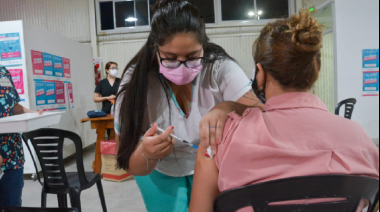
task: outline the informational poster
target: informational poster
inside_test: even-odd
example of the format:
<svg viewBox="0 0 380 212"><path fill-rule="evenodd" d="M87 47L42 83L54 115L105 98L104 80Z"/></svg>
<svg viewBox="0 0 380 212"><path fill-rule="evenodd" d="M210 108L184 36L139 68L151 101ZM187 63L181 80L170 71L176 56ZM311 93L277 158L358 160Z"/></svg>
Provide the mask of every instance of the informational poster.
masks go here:
<svg viewBox="0 0 380 212"><path fill-rule="evenodd" d="M73 89L73 85L70 83L68 83L67 86L67 90L69 102L69 103L70 106L69 106L72 110L74 107L74 102Z"/></svg>
<svg viewBox="0 0 380 212"><path fill-rule="evenodd" d="M46 109L46 97L45 86L45 82L43 81L35 81L35 88L36 92L35 93L36 97L36 101L37 109L38 110Z"/></svg>
<svg viewBox="0 0 380 212"><path fill-rule="evenodd" d="M63 77L63 64L62 57L54 56L53 55L54 71L54 76L59 77Z"/></svg>
<svg viewBox="0 0 380 212"><path fill-rule="evenodd" d="M19 95L23 95L25 94L24 83L23 70L21 69L9 69L9 71L11 75L13 81L16 89Z"/></svg>
<svg viewBox="0 0 380 212"><path fill-rule="evenodd" d="M56 90L56 101L58 105L57 109L59 110L62 109L66 109L66 105L65 90L65 86L63 82L61 81L57 81L55 82Z"/></svg>
<svg viewBox="0 0 380 212"><path fill-rule="evenodd" d="M56 85L55 87L56 83L55 82L45 81L45 85L46 99L48 105L50 105L49 109L54 109L52 108L56 107Z"/></svg>
<svg viewBox="0 0 380 212"><path fill-rule="evenodd" d="M65 90L65 83L71 83L71 70L70 59L64 58L59 56L44 52L36 51L32 50L31 55L33 67L34 80L36 83L36 93L40 94L38 102L36 102L38 109L55 110L64 110L67 108L67 104L66 95L68 95ZM41 85L43 88L43 96L42 92Z"/></svg>
<svg viewBox="0 0 380 212"><path fill-rule="evenodd" d="M363 71L379 71L379 49L366 49L364 50L363 51Z"/></svg>
<svg viewBox="0 0 380 212"><path fill-rule="evenodd" d="M0 34L0 65L6 66L17 66L22 65L22 57L21 48L20 37L19 33L10 33L6 34Z"/></svg>
<svg viewBox="0 0 380 212"><path fill-rule="evenodd" d="M70 59L64 58L62 59L63 63L63 71L64 77L66 80L67 82L67 79L71 79L71 70Z"/></svg>
<svg viewBox="0 0 380 212"><path fill-rule="evenodd" d="M43 57L42 52L34 51L32 49L31 54L32 58L33 72L34 75L44 75L44 70Z"/></svg>
<svg viewBox="0 0 380 212"><path fill-rule="evenodd" d="M53 58L53 56L51 54L43 53L43 59L44 71L44 75L49 76L54 76Z"/></svg>
<svg viewBox="0 0 380 212"><path fill-rule="evenodd" d="M372 96L379 96L379 49L367 49L363 50L363 65L362 69L363 73L363 96L371 97Z"/></svg>
<svg viewBox="0 0 380 212"><path fill-rule="evenodd" d="M369 71L367 72L363 72L363 95L366 96L379 96L379 72L377 71Z"/></svg>

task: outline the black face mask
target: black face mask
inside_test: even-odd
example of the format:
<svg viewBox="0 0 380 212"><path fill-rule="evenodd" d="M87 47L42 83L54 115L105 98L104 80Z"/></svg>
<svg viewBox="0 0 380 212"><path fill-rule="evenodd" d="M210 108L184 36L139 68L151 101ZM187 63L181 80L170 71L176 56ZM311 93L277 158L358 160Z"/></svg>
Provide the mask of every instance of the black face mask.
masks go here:
<svg viewBox="0 0 380 212"><path fill-rule="evenodd" d="M263 104L267 103L266 102L265 89L266 85L264 83L264 89L262 90L259 89L257 80L257 76L259 71L258 67L256 67L255 79L253 80L252 87L253 90L256 95Z"/></svg>

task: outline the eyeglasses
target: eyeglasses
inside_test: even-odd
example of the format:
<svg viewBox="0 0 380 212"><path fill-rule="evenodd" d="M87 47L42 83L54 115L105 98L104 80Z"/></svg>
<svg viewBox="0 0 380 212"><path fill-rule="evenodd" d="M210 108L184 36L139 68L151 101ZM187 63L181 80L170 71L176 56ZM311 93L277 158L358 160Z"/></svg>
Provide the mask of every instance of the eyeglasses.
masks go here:
<svg viewBox="0 0 380 212"><path fill-rule="evenodd" d="M184 61L182 61L174 59L163 59L161 56L159 51L158 51L160 59L161 64L166 68L173 69L175 69L179 67L183 64L187 67L190 68L196 68L204 64L206 60L206 58L202 57L192 58L188 60Z"/></svg>
<svg viewBox="0 0 380 212"><path fill-rule="evenodd" d="M110 70L119 70L119 68L110 68Z"/></svg>

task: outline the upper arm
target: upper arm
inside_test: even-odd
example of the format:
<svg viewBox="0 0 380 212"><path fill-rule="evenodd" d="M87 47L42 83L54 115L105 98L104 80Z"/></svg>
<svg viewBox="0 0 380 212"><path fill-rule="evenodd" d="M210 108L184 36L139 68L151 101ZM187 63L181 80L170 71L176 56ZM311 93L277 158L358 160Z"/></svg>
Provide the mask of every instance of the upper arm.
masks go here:
<svg viewBox="0 0 380 212"><path fill-rule="evenodd" d="M221 61L217 69L217 76L216 80L221 91L223 95L225 101L236 101L238 100L251 89L251 82L248 78L245 73L237 63L233 61L229 60L224 60L226 61Z"/></svg>
<svg viewBox="0 0 380 212"><path fill-rule="evenodd" d="M202 150L199 150L197 156L195 170L194 180L191 201L189 212L213 212L213 203L215 199L219 194L218 184L218 180L219 172L216 164L215 159L211 159L207 158L202 154Z"/></svg>

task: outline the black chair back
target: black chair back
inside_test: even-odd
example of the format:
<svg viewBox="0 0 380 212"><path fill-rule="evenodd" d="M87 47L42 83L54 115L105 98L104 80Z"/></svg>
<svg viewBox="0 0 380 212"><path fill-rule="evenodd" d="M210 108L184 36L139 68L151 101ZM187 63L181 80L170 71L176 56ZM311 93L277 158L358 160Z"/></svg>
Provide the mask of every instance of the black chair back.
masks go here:
<svg viewBox="0 0 380 212"><path fill-rule="evenodd" d="M58 208L51 209L45 208L47 209L35 208L7 208L2 211L3 212L78 212L78 210L74 208L68 209L56 209Z"/></svg>
<svg viewBox="0 0 380 212"><path fill-rule="evenodd" d="M352 98L343 101L339 103L337 107L336 106L335 114L339 116L340 114L340 110L343 105L345 105L345 112L344 117L351 120L355 105L356 105L357 101L356 99Z"/></svg>
<svg viewBox="0 0 380 212"><path fill-rule="evenodd" d="M369 211L372 212L375 208L378 201L379 185L379 180L365 177L340 175L331 175L329 176L318 176L300 177L277 180L230 190L219 195L214 202L214 212L233 212L239 209L250 206L253 207L255 212L345 212L355 212L358 207L361 200L366 199L370 201ZM273 205L270 203L275 203L298 200L318 199L337 198L347 199L346 201L312 204L284 205Z"/></svg>
<svg viewBox="0 0 380 212"><path fill-rule="evenodd" d="M76 149L76 159L79 179L82 185L88 183L84 170L82 150L82 142L80 137L76 134L69 131L47 128L25 133L22 136L30 152L30 148L27 142L31 142L37 154L41 167L44 179L44 188L47 193L65 194L69 192L69 186L64 165L63 154L64 139L68 139L74 142ZM36 172L38 173L37 167L33 157L32 156L36 168ZM39 175L37 175L40 182Z"/></svg>

